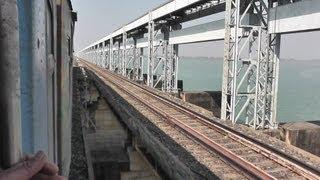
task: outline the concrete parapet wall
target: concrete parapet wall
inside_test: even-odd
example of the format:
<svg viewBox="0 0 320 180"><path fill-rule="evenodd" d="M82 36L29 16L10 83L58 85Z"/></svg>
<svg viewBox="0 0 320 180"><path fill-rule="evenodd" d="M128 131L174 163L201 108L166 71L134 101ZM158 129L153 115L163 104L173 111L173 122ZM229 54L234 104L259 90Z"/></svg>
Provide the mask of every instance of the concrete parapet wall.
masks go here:
<svg viewBox="0 0 320 180"><path fill-rule="evenodd" d="M280 131L280 135L282 140L286 142L286 143L307 151L315 155L320 156L320 140L319 142L320 136L320 126L314 123L306 122L296 122L294 123L288 123L281 126Z"/></svg>
<svg viewBox="0 0 320 180"><path fill-rule="evenodd" d="M221 92L219 91L209 91L207 92L182 92L180 96L181 96L181 99L185 101L193 104L208 110L213 112L214 116L219 117L220 117L221 107Z"/></svg>

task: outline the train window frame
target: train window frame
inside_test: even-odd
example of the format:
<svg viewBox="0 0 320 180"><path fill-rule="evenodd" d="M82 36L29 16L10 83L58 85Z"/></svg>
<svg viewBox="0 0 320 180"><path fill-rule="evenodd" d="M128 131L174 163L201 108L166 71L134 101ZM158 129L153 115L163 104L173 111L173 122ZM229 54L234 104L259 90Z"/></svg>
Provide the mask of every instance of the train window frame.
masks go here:
<svg viewBox="0 0 320 180"><path fill-rule="evenodd" d="M68 54L71 58L72 56L72 48L71 39L68 35L67 37L68 50Z"/></svg>
<svg viewBox="0 0 320 180"><path fill-rule="evenodd" d="M47 0L46 2L47 8L49 12L47 13L46 14L46 32L48 32L47 23L47 21L49 18L50 22L50 38L51 40L50 44L51 48L49 49L49 53L47 50L47 54L51 54L55 55L55 53L54 49L55 45L54 40L55 42L54 31L55 31L54 24L54 14L52 2L51 0ZM51 16L48 18L47 15ZM47 36L49 35L47 34L46 34Z"/></svg>

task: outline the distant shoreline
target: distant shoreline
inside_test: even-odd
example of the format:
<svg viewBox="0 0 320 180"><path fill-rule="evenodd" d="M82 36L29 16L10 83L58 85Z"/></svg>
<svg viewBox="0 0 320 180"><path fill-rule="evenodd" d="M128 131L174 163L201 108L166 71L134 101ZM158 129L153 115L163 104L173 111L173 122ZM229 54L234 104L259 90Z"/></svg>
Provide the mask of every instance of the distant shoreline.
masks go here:
<svg viewBox="0 0 320 180"><path fill-rule="evenodd" d="M223 57L204 57L198 56L200 57L184 56L180 56L181 59L191 59L206 60L210 60L219 61L223 60ZM303 59L302 61L302 59L284 58L285 59L280 59L280 61L287 61L298 62L305 61L303 62L309 61L307 62L314 61L319 61L320 63L320 59Z"/></svg>

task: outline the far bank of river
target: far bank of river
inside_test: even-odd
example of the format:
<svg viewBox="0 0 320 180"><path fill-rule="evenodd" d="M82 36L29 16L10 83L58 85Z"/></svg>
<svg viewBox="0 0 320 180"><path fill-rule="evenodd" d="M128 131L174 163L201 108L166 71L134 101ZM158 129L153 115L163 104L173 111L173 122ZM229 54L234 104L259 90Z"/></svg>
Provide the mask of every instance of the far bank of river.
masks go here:
<svg viewBox="0 0 320 180"><path fill-rule="evenodd" d="M320 120L320 60L306 61L285 60L280 62L280 80L278 106L278 119L282 122L307 121L312 120ZM189 91L194 91L221 90L222 74L222 60L203 58L191 58L181 57L179 64L179 79L184 80L184 90Z"/></svg>

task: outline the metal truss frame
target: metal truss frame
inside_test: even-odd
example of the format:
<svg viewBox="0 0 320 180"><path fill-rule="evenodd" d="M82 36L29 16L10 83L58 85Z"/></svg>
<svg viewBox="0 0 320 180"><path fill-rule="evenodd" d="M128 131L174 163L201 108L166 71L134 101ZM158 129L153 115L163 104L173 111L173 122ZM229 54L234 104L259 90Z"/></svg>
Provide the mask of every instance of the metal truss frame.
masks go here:
<svg viewBox="0 0 320 180"><path fill-rule="evenodd" d="M127 77L133 80L142 80L143 72L143 66L142 62L143 48L142 50L137 48L137 41L134 37L134 41L133 44L130 45L127 56L128 57L127 66L130 70L128 73Z"/></svg>
<svg viewBox="0 0 320 180"><path fill-rule="evenodd" d="M277 91L279 74L279 59L280 39L279 35L272 35L268 34L268 22L269 18L268 11L273 6L264 0L226 0L225 50L224 52L223 75L222 94L221 119L228 120L234 123L243 122L255 129L277 128L278 124L276 118ZM251 18L248 22L244 22L245 15L249 13Z"/></svg>
<svg viewBox="0 0 320 180"><path fill-rule="evenodd" d="M114 67L114 71L119 74L122 74L121 67L121 63L122 55L120 47L120 43L121 42L117 41L115 43L116 50L113 51L113 55Z"/></svg>
<svg viewBox="0 0 320 180"><path fill-rule="evenodd" d="M166 40L161 44L163 49L161 54L164 55L158 59L162 58L162 73L158 81L162 80L163 81L162 86L162 91L169 92L178 92L177 81L178 83L178 58L179 60L178 53L178 45L169 45L169 41L165 38Z"/></svg>
<svg viewBox="0 0 320 180"><path fill-rule="evenodd" d="M115 67L114 62L114 45L113 38L111 38L109 42L109 51L108 49L109 53L109 65L108 69L111 71L114 71L115 68L113 67Z"/></svg>
<svg viewBox="0 0 320 180"><path fill-rule="evenodd" d="M137 70L134 69L138 68L140 68L136 66L136 62L139 55L136 53L138 53L136 45L136 40L134 40L133 44L131 43L130 45L129 40L126 32L123 35L123 62L122 67L123 65L122 75L130 79L134 79L135 81L135 75L133 74L131 74Z"/></svg>
<svg viewBox="0 0 320 180"><path fill-rule="evenodd" d="M101 48L99 45L98 54L99 55L98 58L99 66L101 67L105 67L105 56L104 47L102 44Z"/></svg>
<svg viewBox="0 0 320 180"><path fill-rule="evenodd" d="M99 64L99 55L98 48L96 48L94 52L94 60L95 64Z"/></svg>
<svg viewBox="0 0 320 180"><path fill-rule="evenodd" d="M128 39L127 36L127 32L125 32L125 29L123 35L122 41L123 39L122 43L123 49L122 49L121 70L120 70L122 75L125 77L127 77L127 72L128 52L130 50L127 50Z"/></svg>
<svg viewBox="0 0 320 180"><path fill-rule="evenodd" d="M135 65L136 68L134 74L133 72L134 76L135 81L136 80L143 81L144 65L144 59L143 48L139 48L138 52L137 50L138 57L136 65L135 63L136 67Z"/></svg>
<svg viewBox="0 0 320 180"><path fill-rule="evenodd" d="M164 67L163 65L164 77L164 81L162 90L164 91L171 92L178 92L178 60L179 62L178 50L179 46L177 45L169 45L168 50L168 55L165 60Z"/></svg>
<svg viewBox="0 0 320 180"><path fill-rule="evenodd" d="M148 31L148 59L147 76L147 86L154 87L154 78L153 80L154 72L154 57L155 59L154 50L154 42L155 34L154 36L155 30L155 24L152 18L152 13L149 13Z"/></svg>
<svg viewBox="0 0 320 180"><path fill-rule="evenodd" d="M162 26L156 32L155 27L155 23L152 18L152 14L149 12L148 35L148 66L147 85L151 87L156 88L161 81L162 85L161 87L162 91L169 92L177 92L178 90L177 86L178 78L178 45L169 45L169 37L170 27L164 24L159 24ZM164 38L160 40L160 43L155 43L157 37L161 32L163 30ZM153 79L155 75L156 79Z"/></svg>
<svg viewBox="0 0 320 180"><path fill-rule="evenodd" d="M104 61L103 66L104 64L103 68L108 69L109 69L110 63L110 59L109 61L110 56L109 47L111 45L106 43L106 42L102 43L104 44L103 55Z"/></svg>

